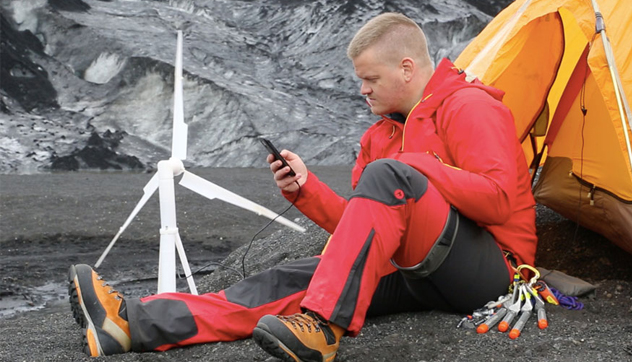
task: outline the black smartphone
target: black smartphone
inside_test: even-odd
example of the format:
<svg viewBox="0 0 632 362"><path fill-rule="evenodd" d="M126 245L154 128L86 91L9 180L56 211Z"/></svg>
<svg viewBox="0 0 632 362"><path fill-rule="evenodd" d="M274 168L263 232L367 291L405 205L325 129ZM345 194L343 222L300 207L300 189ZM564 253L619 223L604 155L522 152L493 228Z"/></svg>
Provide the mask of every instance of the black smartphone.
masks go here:
<svg viewBox="0 0 632 362"><path fill-rule="evenodd" d="M271 155L272 154L275 158L275 160L280 160L282 163L282 167L290 167L290 171L288 173L289 176L295 176L296 174L273 144L268 140L264 138L259 138L261 142Z"/></svg>

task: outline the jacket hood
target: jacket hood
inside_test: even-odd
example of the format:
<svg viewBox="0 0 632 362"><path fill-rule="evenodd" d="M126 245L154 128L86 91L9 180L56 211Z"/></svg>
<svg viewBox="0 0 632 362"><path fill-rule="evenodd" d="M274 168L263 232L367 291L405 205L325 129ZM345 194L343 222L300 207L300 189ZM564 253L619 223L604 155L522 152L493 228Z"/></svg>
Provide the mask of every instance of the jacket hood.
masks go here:
<svg viewBox="0 0 632 362"><path fill-rule="evenodd" d="M482 90L501 102L505 92L493 87L484 85L480 80L475 79L471 82L467 81L465 72L459 69L448 59L444 58L437 67L434 73L425 87L422 100L411 111L411 115L414 110L415 116L420 116L426 118L431 117L441 105L445 99L457 91L464 88L477 88Z"/></svg>

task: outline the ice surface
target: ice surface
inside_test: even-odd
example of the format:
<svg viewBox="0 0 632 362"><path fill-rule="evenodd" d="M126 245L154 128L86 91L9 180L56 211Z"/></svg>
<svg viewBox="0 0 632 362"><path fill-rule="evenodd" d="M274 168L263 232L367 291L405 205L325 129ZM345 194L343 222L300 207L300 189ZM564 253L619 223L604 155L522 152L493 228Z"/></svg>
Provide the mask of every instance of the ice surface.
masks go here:
<svg viewBox="0 0 632 362"><path fill-rule="evenodd" d="M262 135L273 140L278 146L298 152L307 164L330 165L352 164L358 152L360 136L376 119L366 106L350 62L346 57L346 46L357 29L370 18L384 11L400 11L415 19L425 29L435 62L445 56L455 57L470 39L491 19L463 0L426 1L398 0L387 3L372 0L345 2L331 0L309 1L266 0L244 1L167 1L145 0L107 2L95 0L83 0L89 7L88 11L51 11L44 0L1 3L11 24L21 30L29 30L41 41L47 55L31 52L30 60L45 71L55 91L59 108L37 107L25 112L21 103L0 89L0 134L5 135L0 148L0 173L46 171L53 158L67 156L86 146L91 133L118 132L124 136L115 150L118 154L134 156L150 169L170 155L173 96L173 72L177 28L184 31L184 116L189 128L187 166L265 167L265 151L255 139Z"/></svg>

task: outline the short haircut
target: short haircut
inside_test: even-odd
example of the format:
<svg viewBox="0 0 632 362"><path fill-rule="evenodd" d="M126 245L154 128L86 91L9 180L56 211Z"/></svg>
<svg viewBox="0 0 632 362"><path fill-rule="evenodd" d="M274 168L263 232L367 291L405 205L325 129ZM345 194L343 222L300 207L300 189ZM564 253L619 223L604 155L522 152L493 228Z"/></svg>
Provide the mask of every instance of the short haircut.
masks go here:
<svg viewBox="0 0 632 362"><path fill-rule="evenodd" d="M371 46L378 45L381 47L380 54L384 56L383 60L390 62L398 62L405 57L411 57L421 65L432 64L430 58L427 46L426 38L422 30L417 23L402 14L396 13L384 13L372 19L363 26L356 34L350 43L347 49L347 55L352 61Z"/></svg>

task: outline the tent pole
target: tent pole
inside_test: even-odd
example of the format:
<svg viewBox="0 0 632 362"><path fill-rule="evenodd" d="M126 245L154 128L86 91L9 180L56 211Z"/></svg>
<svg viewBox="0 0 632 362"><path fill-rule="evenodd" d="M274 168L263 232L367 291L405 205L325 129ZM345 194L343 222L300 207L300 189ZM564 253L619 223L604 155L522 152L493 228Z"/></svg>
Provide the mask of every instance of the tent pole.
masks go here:
<svg viewBox="0 0 632 362"><path fill-rule="evenodd" d="M596 18L596 32L600 34L612 80L616 97L625 139L628 153L628 157L630 164L630 168L632 171L632 149L628 133L628 125L631 132L632 132L632 118L630 108L621 83L611 46L605 30L605 23L601 14L596 0L592 0L592 4ZM628 122L626 123L626 117Z"/></svg>

